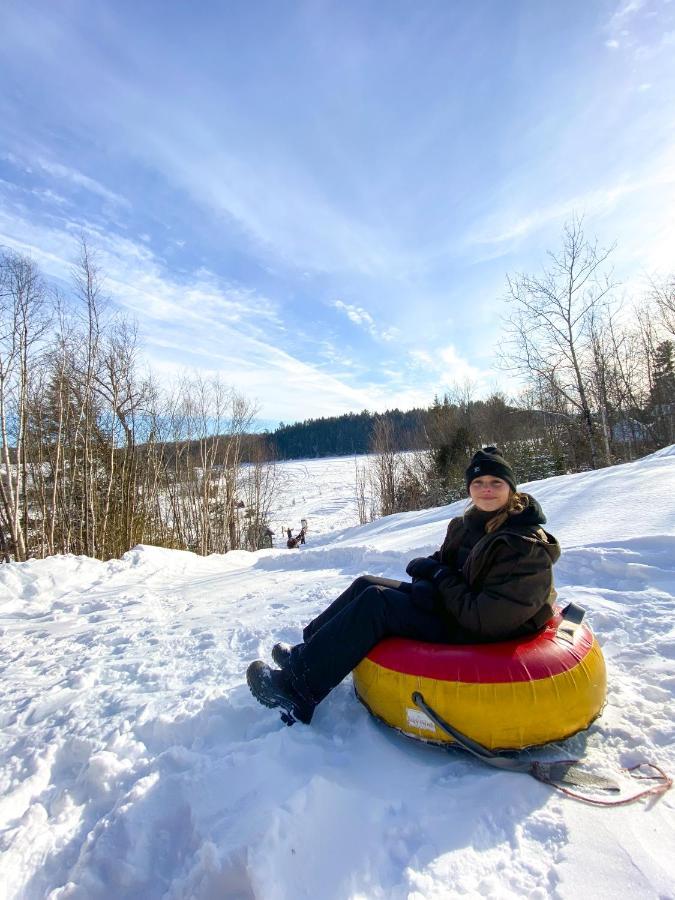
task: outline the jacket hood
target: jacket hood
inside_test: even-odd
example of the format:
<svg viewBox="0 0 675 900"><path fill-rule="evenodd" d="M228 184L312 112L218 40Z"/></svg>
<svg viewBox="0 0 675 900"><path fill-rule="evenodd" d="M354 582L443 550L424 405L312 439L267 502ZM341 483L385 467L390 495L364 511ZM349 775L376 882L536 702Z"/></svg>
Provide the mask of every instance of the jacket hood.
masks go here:
<svg viewBox="0 0 675 900"><path fill-rule="evenodd" d="M522 494L528 499L528 504L522 512L510 515L506 521L496 530L488 534L483 533L484 525L494 513L485 513L472 506L464 515L464 523L471 530L479 530L482 534L480 541L477 546L484 546L494 540L503 539L511 543L519 541L524 541L540 545L549 557L552 563L556 562L561 554L560 546L556 538L541 527L546 521L546 517L538 501L529 494Z"/></svg>
<svg viewBox="0 0 675 900"><path fill-rule="evenodd" d="M547 521L539 502L529 495L525 494L528 499L528 505L521 513L512 515L494 534L499 534L517 536L525 540L539 544L549 557L552 563L556 562L561 554L560 546L556 538L541 527Z"/></svg>
<svg viewBox="0 0 675 900"><path fill-rule="evenodd" d="M542 525L546 523L546 517L539 503L535 498L528 494L523 494L528 500L528 506L520 513L511 515L505 526L525 527Z"/></svg>

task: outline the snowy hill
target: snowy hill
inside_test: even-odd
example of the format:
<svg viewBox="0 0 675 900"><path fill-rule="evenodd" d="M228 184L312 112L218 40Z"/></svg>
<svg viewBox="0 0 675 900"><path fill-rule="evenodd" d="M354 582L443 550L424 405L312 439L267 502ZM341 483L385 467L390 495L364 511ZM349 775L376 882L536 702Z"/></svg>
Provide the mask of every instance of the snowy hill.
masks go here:
<svg viewBox="0 0 675 900"><path fill-rule="evenodd" d="M276 464L276 479L275 502L271 511L271 526L275 533L275 545L285 546L285 528L290 527L297 534L302 517L308 519L311 537L352 526L358 522L355 473L357 463L362 469L370 457L363 456L357 457L338 457L288 461Z"/></svg>
<svg viewBox="0 0 675 900"><path fill-rule="evenodd" d="M464 505L394 516L357 528L335 531L353 499L353 462L321 460L321 476L307 463L307 491L291 512L317 524L306 547L204 557L140 546L118 561L103 563L71 556L0 566L0 898L200 898L297 898L594 897L666 897L675 894L675 790L658 801L608 810L581 805L524 776L495 772L462 755L409 741L373 720L354 698L349 678L318 708L311 727L283 727L275 713L256 704L244 684L245 666L256 657L267 658L275 640L298 640L301 626L362 572L402 578L407 559L438 547L448 518ZM527 487L541 501L564 551L555 573L561 598L585 605L608 662L608 707L589 731L554 749L554 756L579 756L612 771L647 759L675 774L675 447L633 464L538 482Z"/></svg>

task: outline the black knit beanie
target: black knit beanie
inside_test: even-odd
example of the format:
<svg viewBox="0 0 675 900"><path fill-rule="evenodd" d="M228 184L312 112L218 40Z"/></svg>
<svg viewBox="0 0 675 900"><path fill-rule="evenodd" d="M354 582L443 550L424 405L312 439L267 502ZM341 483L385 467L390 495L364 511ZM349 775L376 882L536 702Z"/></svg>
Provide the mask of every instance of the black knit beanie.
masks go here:
<svg viewBox="0 0 675 900"><path fill-rule="evenodd" d="M493 475L507 482L514 492L518 490L514 473L510 465L504 458L500 450L492 445L475 452L466 471L466 479L467 491L473 479L486 475Z"/></svg>

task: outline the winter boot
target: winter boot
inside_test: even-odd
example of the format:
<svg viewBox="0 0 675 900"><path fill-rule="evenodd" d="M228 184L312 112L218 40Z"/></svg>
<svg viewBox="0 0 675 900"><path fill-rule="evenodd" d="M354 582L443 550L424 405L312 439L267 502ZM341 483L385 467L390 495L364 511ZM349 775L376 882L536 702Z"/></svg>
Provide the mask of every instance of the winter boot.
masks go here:
<svg viewBox="0 0 675 900"><path fill-rule="evenodd" d="M248 686L256 700L267 707L282 709L281 718L287 725L291 725L298 721L309 724L316 704L304 698L296 691L291 683L290 676L286 671L273 669L260 660L256 660L249 665L246 675Z"/></svg>
<svg viewBox="0 0 675 900"><path fill-rule="evenodd" d="M292 646L286 643L281 642L275 644L272 649L271 654L272 659L278 667L282 669L287 668L290 662Z"/></svg>

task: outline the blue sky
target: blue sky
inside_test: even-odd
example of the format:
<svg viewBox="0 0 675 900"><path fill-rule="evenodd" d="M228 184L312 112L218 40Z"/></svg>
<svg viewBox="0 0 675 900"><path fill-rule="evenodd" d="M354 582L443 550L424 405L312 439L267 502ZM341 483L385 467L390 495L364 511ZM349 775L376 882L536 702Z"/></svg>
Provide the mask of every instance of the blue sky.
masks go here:
<svg viewBox="0 0 675 900"><path fill-rule="evenodd" d="M614 263L628 293L637 292L647 275L675 270L675 0L420 2L175 2L111 0L3 0L0 17L0 243L31 254L50 278L67 278L82 232L96 249L111 299L138 319L146 362L167 382L186 368L218 373L260 404L260 418L271 423L354 410L427 405L437 393L469 378L480 392L516 387L494 367L507 272L539 270L572 213L585 215L586 229L606 244L617 242Z"/></svg>

